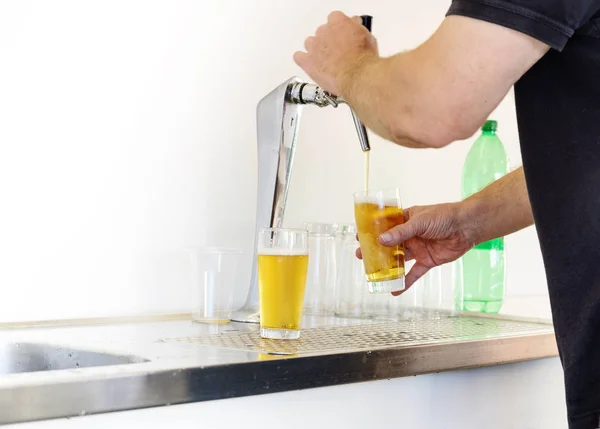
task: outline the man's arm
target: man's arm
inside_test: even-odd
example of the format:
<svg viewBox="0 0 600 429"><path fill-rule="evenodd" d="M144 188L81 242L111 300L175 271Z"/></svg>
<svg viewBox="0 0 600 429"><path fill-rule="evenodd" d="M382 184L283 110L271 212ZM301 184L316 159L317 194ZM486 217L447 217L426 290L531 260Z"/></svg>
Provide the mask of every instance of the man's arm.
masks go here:
<svg viewBox="0 0 600 429"><path fill-rule="evenodd" d="M342 97L350 104L367 127L384 138L409 147L442 147L454 141L470 137L503 99L513 84L548 51L548 45L517 31L491 23L461 16L448 16L433 35L416 49L386 58L378 56L376 42L370 33L359 24L359 20L349 18L340 12L334 12L329 16L328 23L318 29L315 37L308 38L305 44L307 52L297 52L294 59L316 82L327 90Z"/></svg>
<svg viewBox="0 0 600 429"><path fill-rule="evenodd" d="M521 167L489 185L481 191L461 202L463 221L472 223L474 230L474 240L476 244L513 233L533 224L534 220L527 190L523 168Z"/></svg>

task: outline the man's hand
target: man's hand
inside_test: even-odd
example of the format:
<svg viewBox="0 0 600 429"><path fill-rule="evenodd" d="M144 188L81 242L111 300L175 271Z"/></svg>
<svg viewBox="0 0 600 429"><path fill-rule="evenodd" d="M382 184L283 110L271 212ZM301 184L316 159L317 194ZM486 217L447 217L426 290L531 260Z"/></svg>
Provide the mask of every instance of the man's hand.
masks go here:
<svg viewBox="0 0 600 429"><path fill-rule="evenodd" d="M405 260L415 260L415 264L405 278L405 285L407 289L432 268L458 259L475 245L477 240L475 231L471 228L470 223L465 224L462 218L461 203L453 203L428 206L415 206L404 211L405 223L397 226L380 236L380 242L386 246L395 246L404 242L405 252ZM362 254L359 248L356 255L362 259ZM400 291L394 295L400 295Z"/></svg>
<svg viewBox="0 0 600 429"><path fill-rule="evenodd" d="M328 18L328 22L317 29L316 35L306 39L305 44L306 52L295 52L294 61L323 89L335 95L340 95L344 80L352 78L366 62L379 58L376 40L366 28L361 25L361 19L357 17L351 18L340 12L332 12Z"/></svg>
<svg viewBox="0 0 600 429"><path fill-rule="evenodd" d="M380 242L386 246L394 246L404 242L406 260L415 260L415 264L405 278L406 288L410 287L431 268L456 260L475 245L495 238L507 235L531 225L533 220L523 169L519 168L494 182L479 192L460 202L427 206L416 206L405 210L405 223L397 226L380 236ZM362 258L362 253L358 248L357 257Z"/></svg>

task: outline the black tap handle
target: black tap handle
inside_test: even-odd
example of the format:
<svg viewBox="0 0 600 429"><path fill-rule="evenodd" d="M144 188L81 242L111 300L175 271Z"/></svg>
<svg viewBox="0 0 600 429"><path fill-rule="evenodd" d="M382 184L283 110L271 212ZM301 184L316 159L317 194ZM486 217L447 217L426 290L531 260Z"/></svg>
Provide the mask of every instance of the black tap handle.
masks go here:
<svg viewBox="0 0 600 429"><path fill-rule="evenodd" d="M373 17L369 15L361 15L362 25L367 28L370 33L372 30L372 21Z"/></svg>

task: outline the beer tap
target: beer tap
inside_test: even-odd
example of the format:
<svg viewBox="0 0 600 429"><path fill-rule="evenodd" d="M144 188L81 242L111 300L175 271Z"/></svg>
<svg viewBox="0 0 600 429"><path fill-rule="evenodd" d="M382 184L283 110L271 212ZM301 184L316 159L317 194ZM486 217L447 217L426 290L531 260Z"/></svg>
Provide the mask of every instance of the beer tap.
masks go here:
<svg viewBox="0 0 600 429"><path fill-rule="evenodd" d="M262 99L257 105L258 171L258 194L253 268L250 288L244 306L232 315L232 320L243 322L258 322L259 305L257 271L256 237L260 228L276 228L282 226L289 187L300 120L303 106L312 104L321 107L331 106L336 108L341 104L347 104L343 98L330 94L318 86L293 77L280 85ZM353 120L357 133L361 149L365 152L371 150L366 128L350 106ZM365 15L361 17L364 26L371 32L372 17Z"/></svg>
<svg viewBox="0 0 600 429"><path fill-rule="evenodd" d="M291 85L289 93L290 102L298 104L314 104L320 107L332 106L336 109L339 104L347 103L342 97L338 97L328 93L316 85L305 83L296 83ZM362 123L352 108L350 108L353 120L355 125L361 148L364 151L370 151L370 144L366 128Z"/></svg>

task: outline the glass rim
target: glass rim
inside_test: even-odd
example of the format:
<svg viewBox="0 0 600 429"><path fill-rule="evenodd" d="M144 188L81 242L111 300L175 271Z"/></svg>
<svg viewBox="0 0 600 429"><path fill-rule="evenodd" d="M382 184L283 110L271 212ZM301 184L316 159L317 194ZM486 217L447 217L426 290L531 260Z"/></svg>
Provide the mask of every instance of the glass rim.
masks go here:
<svg viewBox="0 0 600 429"><path fill-rule="evenodd" d="M243 252L242 248L232 247L210 246L200 246L198 247L191 247L184 249L188 252L195 252L203 254L242 254Z"/></svg>
<svg viewBox="0 0 600 429"><path fill-rule="evenodd" d="M375 196L379 193L392 192L396 192L400 195L400 189L398 188L386 188L384 189L375 189L366 191L362 191L354 192L353 195L354 197L361 196Z"/></svg>
<svg viewBox="0 0 600 429"><path fill-rule="evenodd" d="M357 232L357 227L355 223L353 224L346 224L342 225L342 227L336 231L336 234L349 234L347 233L353 234Z"/></svg>
<svg viewBox="0 0 600 429"><path fill-rule="evenodd" d="M281 232L304 233L308 234L308 230L307 229L297 228L288 228L272 227L268 227L266 228L261 228L260 227L259 232Z"/></svg>
<svg viewBox="0 0 600 429"><path fill-rule="evenodd" d="M329 223L325 222L304 222L304 229L307 230L310 236L334 236L338 229L336 224Z"/></svg>

